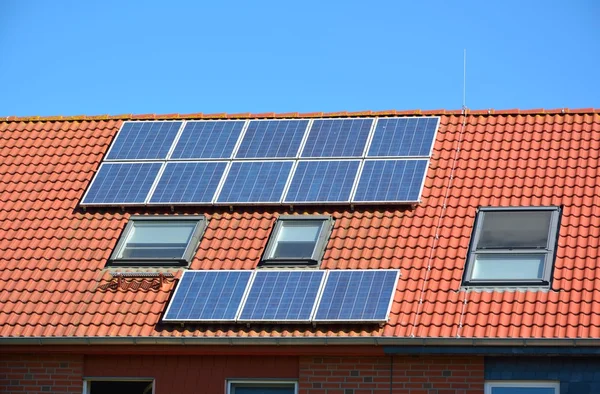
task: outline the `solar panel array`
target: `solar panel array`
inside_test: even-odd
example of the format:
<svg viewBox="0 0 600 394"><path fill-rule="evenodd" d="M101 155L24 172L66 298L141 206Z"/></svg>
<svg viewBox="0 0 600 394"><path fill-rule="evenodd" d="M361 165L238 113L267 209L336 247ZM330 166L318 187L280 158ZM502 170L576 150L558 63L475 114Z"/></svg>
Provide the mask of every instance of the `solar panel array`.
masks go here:
<svg viewBox="0 0 600 394"><path fill-rule="evenodd" d="M439 117L402 117L398 118L365 118L177 121L125 122L114 141L82 201L82 205L201 205L270 204L411 203L419 200L439 122Z"/></svg>
<svg viewBox="0 0 600 394"><path fill-rule="evenodd" d="M185 271L162 320L175 322L304 323L318 322L339 323L365 322L380 323L387 321L399 275L399 270L338 270L332 271L308 270L210 271Z"/></svg>

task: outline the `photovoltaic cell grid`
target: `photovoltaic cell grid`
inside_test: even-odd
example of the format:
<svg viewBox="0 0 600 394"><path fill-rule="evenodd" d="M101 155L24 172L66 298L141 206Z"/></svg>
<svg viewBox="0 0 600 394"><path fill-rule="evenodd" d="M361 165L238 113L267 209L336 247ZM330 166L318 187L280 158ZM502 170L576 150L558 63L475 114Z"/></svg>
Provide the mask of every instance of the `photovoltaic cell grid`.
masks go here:
<svg viewBox="0 0 600 394"><path fill-rule="evenodd" d="M149 203L167 203L171 204L180 203L210 203L213 198L227 165L227 162L168 162Z"/></svg>
<svg viewBox="0 0 600 394"><path fill-rule="evenodd" d="M240 146L236 155L237 158L295 158L297 154L308 124L308 120L276 120L274 121L250 121Z"/></svg>
<svg viewBox="0 0 600 394"><path fill-rule="evenodd" d="M343 119L315 119L307 132L310 121L306 119L255 121L190 121L186 123L168 160L167 156L183 122L125 122L103 164L115 161L130 161L138 166L108 167L99 171L81 205L145 204L158 163L148 167L138 160L162 160L168 163L149 204L274 203L349 203L417 202L419 198L428 160L407 160L411 158L429 156L439 121L437 117L414 118L378 118L366 157L386 157L390 160L362 158L374 119L363 118ZM230 167L204 164L202 160L232 160ZM226 180L216 202L214 196L224 172ZM295 170L286 195L282 196L292 168ZM304 137L306 141L301 156L303 160L295 161ZM359 178L356 192L351 193L356 171ZM193 164L180 164L171 160L194 160ZM230 156L239 142L238 152L233 160ZM323 160L332 157L347 158L356 160ZM241 142L240 137L246 123L247 127ZM289 162L275 159L289 157Z"/></svg>
<svg viewBox="0 0 600 394"><path fill-rule="evenodd" d="M395 270L334 270L329 272L328 277L313 321L341 322L362 321L372 321L383 322L387 320L389 307L396 288L399 271Z"/></svg>
<svg viewBox="0 0 600 394"><path fill-rule="evenodd" d="M171 159L226 159L231 157L234 148L240 135L245 123L244 121L191 121L187 122L172 154Z"/></svg>
<svg viewBox="0 0 600 394"><path fill-rule="evenodd" d="M273 322L284 321L310 321L312 312L314 308L325 271L258 271L255 277L240 316L239 321L269 321Z"/></svg>
<svg viewBox="0 0 600 394"><path fill-rule="evenodd" d="M305 158L310 157L361 157L374 119L360 119L319 119L314 121L310 130L307 141L302 153L301 157Z"/></svg>
<svg viewBox="0 0 600 394"><path fill-rule="evenodd" d="M126 122L123 125L105 160L133 160L156 159L165 159L179 130L182 122Z"/></svg>
<svg viewBox="0 0 600 394"><path fill-rule="evenodd" d="M186 271L183 275L174 294L164 319L168 321L235 321L236 315L252 273L251 271Z"/></svg>
<svg viewBox="0 0 600 394"><path fill-rule="evenodd" d="M300 161L295 171L288 191L284 201L292 203L305 202L317 202L321 201L332 202L342 202L349 201L351 190L359 168L359 160L353 160L351 161Z"/></svg>
<svg viewBox="0 0 600 394"><path fill-rule="evenodd" d="M217 200L218 203L276 203L280 201L283 191L293 164L293 161L265 161L263 162L233 162L229 171L222 189Z"/></svg>
<svg viewBox="0 0 600 394"><path fill-rule="evenodd" d="M105 163L101 166L83 200L82 204L94 204L98 203L107 204L137 204L144 203L163 163L145 163Z"/></svg>
<svg viewBox="0 0 600 394"><path fill-rule="evenodd" d="M429 156L433 142L438 123L438 118L423 117L421 118L379 118L368 153L369 157L378 156Z"/></svg>
<svg viewBox="0 0 600 394"><path fill-rule="evenodd" d="M366 160L362 171L355 195L353 199L354 202L377 202L400 201L418 201L427 167L427 159L421 159L419 160Z"/></svg>

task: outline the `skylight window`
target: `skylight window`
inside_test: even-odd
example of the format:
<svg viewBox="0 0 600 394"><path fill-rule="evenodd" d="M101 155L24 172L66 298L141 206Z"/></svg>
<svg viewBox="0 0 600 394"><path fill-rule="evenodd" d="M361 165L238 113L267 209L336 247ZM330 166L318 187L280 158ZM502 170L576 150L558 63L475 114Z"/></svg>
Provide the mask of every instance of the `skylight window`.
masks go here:
<svg viewBox="0 0 600 394"><path fill-rule="evenodd" d="M327 216L280 216L276 224L274 230L264 255L262 263L266 265L316 265L321 259L328 239L331 231L332 219Z"/></svg>
<svg viewBox="0 0 600 394"><path fill-rule="evenodd" d="M480 208L477 217L468 258L464 284L469 285L544 285L549 284L551 278L560 212L558 207L540 208Z"/></svg>
<svg viewBox="0 0 600 394"><path fill-rule="evenodd" d="M188 264L193 256L198 245L200 237L206 225L206 220L204 216L183 217L141 217L137 216L130 219L110 259L113 264L118 265L181 265Z"/></svg>

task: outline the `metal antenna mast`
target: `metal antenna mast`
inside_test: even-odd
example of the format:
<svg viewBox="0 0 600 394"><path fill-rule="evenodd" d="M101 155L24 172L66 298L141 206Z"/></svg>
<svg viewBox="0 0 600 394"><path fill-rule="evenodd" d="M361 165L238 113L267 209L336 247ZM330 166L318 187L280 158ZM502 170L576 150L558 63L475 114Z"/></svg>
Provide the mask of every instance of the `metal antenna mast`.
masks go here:
<svg viewBox="0 0 600 394"><path fill-rule="evenodd" d="M466 109L466 71L467 53L466 48L464 49L463 66L463 95L462 108L464 112Z"/></svg>

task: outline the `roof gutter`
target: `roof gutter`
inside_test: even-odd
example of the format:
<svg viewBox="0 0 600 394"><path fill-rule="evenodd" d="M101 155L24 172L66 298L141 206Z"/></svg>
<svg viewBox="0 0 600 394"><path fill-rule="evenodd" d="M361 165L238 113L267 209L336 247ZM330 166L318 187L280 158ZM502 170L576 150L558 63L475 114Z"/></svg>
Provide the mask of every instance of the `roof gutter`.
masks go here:
<svg viewBox="0 0 600 394"><path fill-rule="evenodd" d="M415 353L424 353L423 348L435 347L439 351L452 348L456 351L469 348L491 348L508 347L512 348L545 347L561 348L586 347L597 347L600 354L600 339L555 339L493 338L415 338L393 337L252 337L0 337L0 345L113 345L187 345L198 346L209 345L244 346L259 345L263 346L302 345L318 346L355 345L368 345L385 347L385 353L396 354L408 352Z"/></svg>

